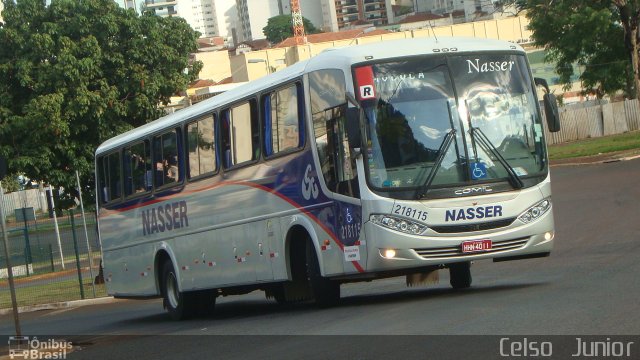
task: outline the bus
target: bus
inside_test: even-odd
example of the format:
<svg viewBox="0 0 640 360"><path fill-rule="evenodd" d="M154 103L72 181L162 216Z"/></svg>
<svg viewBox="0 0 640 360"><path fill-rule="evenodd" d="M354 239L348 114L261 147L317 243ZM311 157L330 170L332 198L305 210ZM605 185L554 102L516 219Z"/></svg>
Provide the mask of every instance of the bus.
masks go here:
<svg viewBox="0 0 640 360"><path fill-rule="evenodd" d="M554 96L547 91L540 103L536 87L547 83L533 78L523 48L510 42L465 38L405 39L333 49L107 140L95 151L98 222L107 291L116 298L163 298L163 305L174 320L211 313L218 296L238 295L260 290L276 302L313 301L322 308L339 303L341 284L400 276L419 281L441 269L448 269L451 287L461 289L471 286L471 262L482 260L504 261L549 256L554 235L549 168L544 129L559 131L558 111Z"/></svg>

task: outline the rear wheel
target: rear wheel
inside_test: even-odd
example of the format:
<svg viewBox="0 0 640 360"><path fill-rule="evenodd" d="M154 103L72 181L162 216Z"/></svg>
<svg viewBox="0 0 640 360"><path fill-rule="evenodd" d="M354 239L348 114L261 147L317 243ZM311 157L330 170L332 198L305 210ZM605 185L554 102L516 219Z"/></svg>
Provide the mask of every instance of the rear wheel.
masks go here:
<svg viewBox="0 0 640 360"><path fill-rule="evenodd" d="M309 282L316 305L320 307L328 307L336 305L339 301L340 297L340 283L322 276L321 273L318 259L313 245L309 242L307 245L306 254L306 266L308 282Z"/></svg>
<svg viewBox="0 0 640 360"><path fill-rule="evenodd" d="M470 267L470 262L463 262L457 263L449 264L450 283L454 289L462 289L471 287L472 279Z"/></svg>

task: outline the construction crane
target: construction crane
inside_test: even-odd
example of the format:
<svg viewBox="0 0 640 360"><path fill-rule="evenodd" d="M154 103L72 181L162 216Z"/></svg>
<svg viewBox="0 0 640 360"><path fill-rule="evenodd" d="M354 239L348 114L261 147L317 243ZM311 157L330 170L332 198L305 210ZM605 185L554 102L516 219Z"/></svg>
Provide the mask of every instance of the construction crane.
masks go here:
<svg viewBox="0 0 640 360"><path fill-rule="evenodd" d="M297 45L302 45L306 43L306 39L303 21L299 3L299 0L290 0L291 8L292 20L292 24L294 32L294 37Z"/></svg>

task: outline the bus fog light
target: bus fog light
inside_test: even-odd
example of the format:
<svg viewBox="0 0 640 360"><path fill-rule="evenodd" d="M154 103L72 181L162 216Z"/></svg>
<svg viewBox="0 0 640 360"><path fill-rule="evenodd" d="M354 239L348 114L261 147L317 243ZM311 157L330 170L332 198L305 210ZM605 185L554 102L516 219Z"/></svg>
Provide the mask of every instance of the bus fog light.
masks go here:
<svg viewBox="0 0 640 360"><path fill-rule="evenodd" d="M545 240L549 241L549 240L553 239L554 235L553 232L546 232L544 235Z"/></svg>
<svg viewBox="0 0 640 360"><path fill-rule="evenodd" d="M385 258L390 259L394 258L396 255L396 251L393 249L385 249L383 253Z"/></svg>

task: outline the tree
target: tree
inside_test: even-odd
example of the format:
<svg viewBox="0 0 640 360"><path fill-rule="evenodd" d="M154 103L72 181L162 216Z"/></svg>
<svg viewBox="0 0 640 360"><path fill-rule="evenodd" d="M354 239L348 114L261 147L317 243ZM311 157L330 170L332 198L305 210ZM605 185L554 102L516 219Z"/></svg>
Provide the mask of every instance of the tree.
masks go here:
<svg viewBox="0 0 640 360"><path fill-rule="evenodd" d="M534 43L538 46L544 47L547 51L547 60L556 64L556 71L560 76L560 83L569 85L574 72L573 64L578 64L582 72L580 79L584 87L594 91L600 97L606 94L612 94L619 90L624 90L627 96L637 98L640 90L638 42L638 22L640 18L640 0L603 0L586 2L579 0L513 0L502 2L506 5L513 4L526 11L526 15L530 21L529 27L532 31Z"/></svg>
<svg viewBox="0 0 640 360"><path fill-rule="evenodd" d="M192 30L184 20L179 18L163 18L149 14L137 15L134 10L121 9L113 0L52 0L48 6L41 0L4 0L4 24L0 29L0 156L8 160L9 173L23 172L33 179L67 188L66 193L75 196L75 171L79 170L84 193L93 194L94 152L100 143L111 137L155 119L164 114L157 105L169 103L171 95L186 88L188 83L196 78L202 66L201 62L189 63L189 54L196 50L198 33Z"/></svg>
<svg viewBox="0 0 640 360"><path fill-rule="evenodd" d="M274 44L279 43L293 35L292 15L280 15L268 19L267 24L263 29L263 33L270 42ZM308 19L303 17L303 23L306 34L314 34L320 32Z"/></svg>

